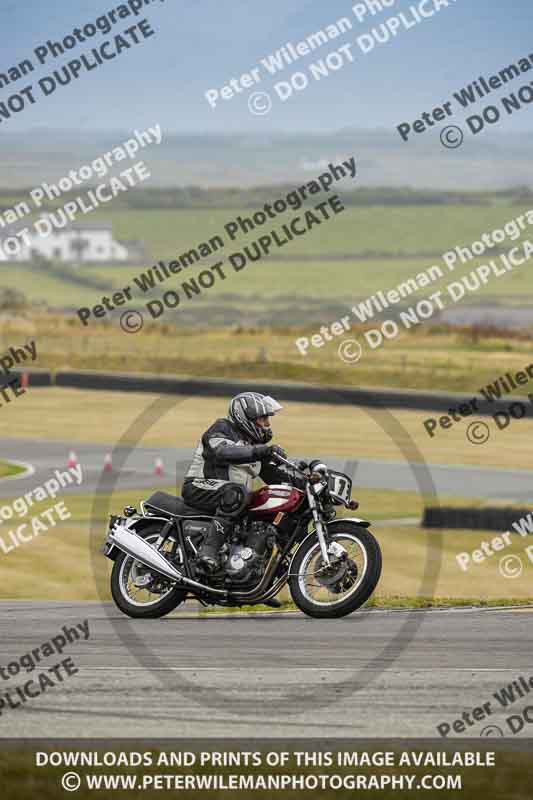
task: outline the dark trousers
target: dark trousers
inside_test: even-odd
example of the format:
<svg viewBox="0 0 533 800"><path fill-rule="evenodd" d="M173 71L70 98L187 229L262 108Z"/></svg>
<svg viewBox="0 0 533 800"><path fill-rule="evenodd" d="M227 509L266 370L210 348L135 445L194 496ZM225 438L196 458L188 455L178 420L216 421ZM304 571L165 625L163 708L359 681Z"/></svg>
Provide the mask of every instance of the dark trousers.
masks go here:
<svg viewBox="0 0 533 800"><path fill-rule="evenodd" d="M244 510L248 502L249 494L245 488L240 484L227 481L203 479L198 478L185 480L183 485L182 494L183 498L188 505L214 515L213 521L210 530L200 546L199 554L200 560L209 565L210 572L216 568L219 552L230 533L235 520Z"/></svg>
<svg viewBox="0 0 533 800"><path fill-rule="evenodd" d="M199 478L185 480L182 491L183 500L191 506L223 518L234 518L242 514L248 504L250 494L242 484L214 479L204 479Z"/></svg>

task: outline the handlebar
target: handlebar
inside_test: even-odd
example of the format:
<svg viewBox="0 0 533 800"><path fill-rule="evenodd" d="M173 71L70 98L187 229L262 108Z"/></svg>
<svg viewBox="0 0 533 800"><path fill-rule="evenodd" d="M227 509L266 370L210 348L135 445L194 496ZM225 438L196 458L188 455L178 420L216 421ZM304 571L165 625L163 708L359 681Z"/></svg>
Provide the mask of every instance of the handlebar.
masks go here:
<svg viewBox="0 0 533 800"><path fill-rule="evenodd" d="M296 472L306 479L306 481L312 484L313 482L308 474L298 468L293 462L274 452L273 451L271 458L290 467ZM352 499L348 501L343 501L346 508L353 510L355 510L360 506L357 500ZM328 471L326 464L319 463L312 471L326 474Z"/></svg>
<svg viewBox="0 0 533 800"><path fill-rule="evenodd" d="M290 460L285 458L277 453L273 452L271 458L276 460L292 468L296 472L306 479L310 478L305 472L301 470Z"/></svg>
<svg viewBox="0 0 533 800"><path fill-rule="evenodd" d="M310 475L298 468L295 463L285 458L274 452L272 454L272 458L274 458L280 462L285 464L289 466L296 472L303 477L308 481L312 482L314 481L310 481ZM320 463L313 468L312 472L321 474L326 475L328 471L328 467L324 464Z"/></svg>

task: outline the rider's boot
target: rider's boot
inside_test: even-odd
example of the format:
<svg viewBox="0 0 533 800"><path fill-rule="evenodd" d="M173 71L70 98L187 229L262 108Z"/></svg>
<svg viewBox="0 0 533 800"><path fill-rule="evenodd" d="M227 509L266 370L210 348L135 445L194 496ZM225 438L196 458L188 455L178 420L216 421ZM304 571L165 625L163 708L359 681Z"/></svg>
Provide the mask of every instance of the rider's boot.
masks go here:
<svg viewBox="0 0 533 800"><path fill-rule="evenodd" d="M219 557L220 551L226 539L226 534L229 528L229 521L224 519L214 518L210 530L207 534L200 547L198 554L198 560L206 572L215 572L219 566Z"/></svg>
<svg viewBox="0 0 533 800"><path fill-rule="evenodd" d="M266 601L262 604L272 608L277 609L282 608L283 605L281 601L280 601L275 597L268 600Z"/></svg>

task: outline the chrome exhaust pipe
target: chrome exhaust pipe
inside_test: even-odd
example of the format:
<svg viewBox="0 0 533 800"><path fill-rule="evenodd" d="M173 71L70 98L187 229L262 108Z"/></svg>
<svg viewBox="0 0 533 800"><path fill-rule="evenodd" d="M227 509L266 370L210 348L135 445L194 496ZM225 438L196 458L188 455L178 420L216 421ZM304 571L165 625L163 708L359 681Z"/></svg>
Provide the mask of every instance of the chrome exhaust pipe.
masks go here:
<svg viewBox="0 0 533 800"><path fill-rule="evenodd" d="M240 591L233 592L232 596L240 600L252 599L257 595L259 597L263 589L268 583L279 563L279 550L274 550L268 563L262 578L255 588L246 592L238 592Z"/></svg>
<svg viewBox="0 0 533 800"><path fill-rule="evenodd" d="M174 567L155 547L151 545L136 533L117 522L111 532L113 542L122 552L140 562L145 566L170 579L197 589L225 596L229 593L225 590L215 589L204 585L185 576Z"/></svg>
<svg viewBox="0 0 533 800"><path fill-rule="evenodd" d="M132 531L117 523L114 527L111 532L114 544L123 552L140 562L145 566L175 581L182 581L184 576L177 570L173 566L157 549L148 543L141 537Z"/></svg>

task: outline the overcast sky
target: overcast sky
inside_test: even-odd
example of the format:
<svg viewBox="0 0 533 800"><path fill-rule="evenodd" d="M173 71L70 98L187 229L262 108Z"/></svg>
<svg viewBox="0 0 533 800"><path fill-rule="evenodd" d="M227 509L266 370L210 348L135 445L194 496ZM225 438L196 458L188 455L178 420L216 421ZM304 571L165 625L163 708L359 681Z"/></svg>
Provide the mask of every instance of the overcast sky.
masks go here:
<svg viewBox="0 0 533 800"><path fill-rule="evenodd" d="M409 30L401 29L396 38L364 55L354 43L357 37L400 11L405 12L420 0L398 0L393 7L360 23L353 14L351 0L267 0L155 0L144 12L157 34L91 73L83 73L79 80L48 97L38 96L38 103L0 125L0 131L30 129L36 126L111 129L131 129L159 123L167 131L185 132L282 131L326 131L349 127L390 129L449 99L453 93L480 75L489 76L532 52L533 5L530 0L513 0L509 4L483 0L460 0ZM117 6L100 0L16 0L2 8L2 40L0 72L4 73L49 39L57 40ZM269 92L274 102L271 112L261 117L249 113L247 99L253 88L211 110L203 95L210 88L220 89L227 81L257 66L263 57L290 41L294 44L345 15L353 22L353 30L299 61L274 79L262 69L263 80L255 89ZM352 43L356 61L319 82L312 80L306 90L281 103L272 87L275 80L285 80L294 71L307 70L308 64L348 42ZM121 20L107 36L100 35L71 51L67 57L51 60L28 77L0 90L0 102L77 56L143 17ZM502 120L501 130L533 130L533 104ZM515 90L533 79L533 70L518 79L507 91Z"/></svg>

